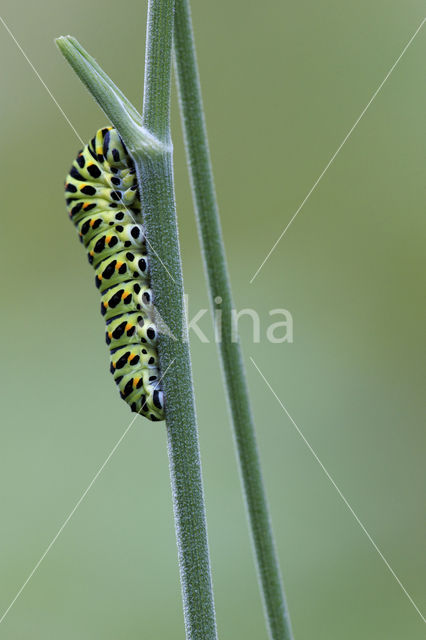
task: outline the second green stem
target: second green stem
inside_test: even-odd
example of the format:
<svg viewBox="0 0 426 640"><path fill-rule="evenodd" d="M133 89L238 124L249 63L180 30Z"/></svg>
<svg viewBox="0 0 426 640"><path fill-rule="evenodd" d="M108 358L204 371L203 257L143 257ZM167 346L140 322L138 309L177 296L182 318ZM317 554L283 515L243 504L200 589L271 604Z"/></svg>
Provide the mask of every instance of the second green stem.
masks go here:
<svg viewBox="0 0 426 640"><path fill-rule="evenodd" d="M222 298L222 339L219 344L222 366L231 413L242 481L266 616L270 635L273 640L289 640L293 637L283 589L263 482L248 391L239 343L233 339L232 315L233 303L220 224L207 137L192 29L189 0L176 0L174 30L175 63L186 147L190 169L193 194L210 293L212 308L215 309L215 297Z"/></svg>

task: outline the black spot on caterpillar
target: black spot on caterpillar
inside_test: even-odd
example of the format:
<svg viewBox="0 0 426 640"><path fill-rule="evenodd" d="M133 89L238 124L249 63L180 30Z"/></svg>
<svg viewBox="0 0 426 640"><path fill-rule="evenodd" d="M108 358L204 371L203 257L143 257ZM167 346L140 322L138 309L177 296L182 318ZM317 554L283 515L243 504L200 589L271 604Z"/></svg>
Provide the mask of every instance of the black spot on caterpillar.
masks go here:
<svg viewBox="0 0 426 640"><path fill-rule="evenodd" d="M157 329L152 319L152 293L150 289L149 263L146 250L144 229L142 223L140 202L133 163L117 131L109 126L99 130L91 141L79 153L66 179L65 188L68 213L88 253L89 261L95 269L95 283L102 296L101 312L106 322L106 341L110 349L111 360L110 369L119 388L121 397L128 403L132 410L154 421L164 420L163 393L161 389L156 345L157 339Z"/></svg>

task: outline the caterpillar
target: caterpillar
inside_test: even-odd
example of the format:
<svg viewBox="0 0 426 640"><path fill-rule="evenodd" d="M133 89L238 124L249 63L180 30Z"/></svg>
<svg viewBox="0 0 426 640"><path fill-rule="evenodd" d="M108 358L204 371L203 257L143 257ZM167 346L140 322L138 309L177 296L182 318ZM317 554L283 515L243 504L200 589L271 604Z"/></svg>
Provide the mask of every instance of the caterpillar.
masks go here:
<svg viewBox="0 0 426 640"><path fill-rule="evenodd" d="M101 294L101 312L106 322L106 333L105 338L110 350L110 369L122 397L129 405L131 409L153 421L164 420L164 403L159 374L157 348L157 329L153 319L152 293L150 286L149 263L146 248L145 232L142 224L141 207L134 165L118 132L110 126L97 131L92 140L78 153L65 182L66 207L71 220L77 229L80 239L87 251L89 262L95 270L95 283Z"/></svg>

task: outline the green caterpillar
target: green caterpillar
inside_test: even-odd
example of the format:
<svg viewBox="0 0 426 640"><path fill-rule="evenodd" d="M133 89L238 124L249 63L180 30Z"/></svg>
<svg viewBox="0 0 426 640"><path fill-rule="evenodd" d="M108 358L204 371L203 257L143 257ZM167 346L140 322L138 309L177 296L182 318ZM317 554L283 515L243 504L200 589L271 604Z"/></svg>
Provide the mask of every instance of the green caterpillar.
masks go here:
<svg viewBox="0 0 426 640"><path fill-rule="evenodd" d="M102 295L101 312L106 321L106 341L110 348L111 360L110 369L119 388L121 397L129 404L132 410L154 421L164 420L164 404L159 375L157 348L157 330L152 318L153 311L148 260L141 214L141 207L134 166L123 142L115 129L107 127L98 131L90 142L79 153L73 164L65 184L66 202L69 215L88 253L89 260L96 272L95 282Z"/></svg>

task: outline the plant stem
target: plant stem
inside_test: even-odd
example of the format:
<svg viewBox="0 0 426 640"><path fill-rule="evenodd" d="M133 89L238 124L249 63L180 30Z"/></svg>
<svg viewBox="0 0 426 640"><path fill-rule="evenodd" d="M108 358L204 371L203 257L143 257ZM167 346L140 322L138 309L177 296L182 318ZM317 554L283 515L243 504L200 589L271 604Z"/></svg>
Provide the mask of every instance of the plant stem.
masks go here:
<svg viewBox="0 0 426 640"><path fill-rule="evenodd" d="M151 283L157 314L168 329L166 333L159 331L158 348L164 395L171 482L186 633L187 640L213 640L217 638L208 546L198 435L195 411L190 356L183 300L183 283L175 208L172 159L169 120L171 56L173 21L173 0L150 0L148 12L144 111L142 117L96 62L75 39L68 36L57 39L58 46L75 71L118 130L131 154L136 166L146 233L151 275Z"/></svg>
<svg viewBox="0 0 426 640"><path fill-rule="evenodd" d="M204 260L209 286L212 310L215 308L215 298L219 296L222 300L222 339L219 344L222 367L233 424L234 434L249 521L256 558L259 580L270 637L276 640L289 640L293 637L283 589L263 482L248 391L239 342L232 339L232 296L223 243L204 116L191 20L189 0L175 0L174 40L175 60L182 118L195 207Z"/></svg>
<svg viewBox="0 0 426 640"><path fill-rule="evenodd" d="M56 44L79 78L87 88L96 101L119 132L127 147L131 153L141 152L151 155L159 155L164 149L164 145L153 136L147 129L142 126L142 117L131 103L103 70L96 61L81 45L73 36L62 36L56 39Z"/></svg>
<svg viewBox="0 0 426 640"><path fill-rule="evenodd" d="M66 39L81 55L84 60L90 64L94 72L111 87L113 87L116 94L122 101L126 108L132 115L136 122L141 122L142 119L140 114L133 105L123 93L112 81L109 77L103 70L93 57L89 55L87 51L81 46L77 39L67 35ZM59 42L62 38L58 38Z"/></svg>
<svg viewBox="0 0 426 640"><path fill-rule="evenodd" d="M147 236L151 273L151 284L155 297L156 309L176 339L168 335L162 334L159 341L160 370L167 373L163 380L163 389L165 395L169 461L186 632L188 640L213 640L217 637L211 578L197 426L194 402L190 357L183 298L183 283L174 196L172 157L169 121L171 58L173 19L173 0L150 0L148 7L147 42L146 47L143 125L168 148L158 158L136 153L135 162L141 182L141 199Z"/></svg>

